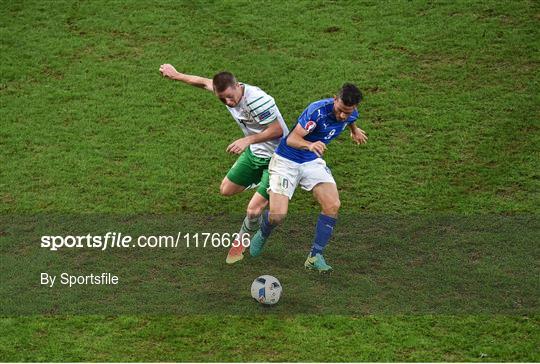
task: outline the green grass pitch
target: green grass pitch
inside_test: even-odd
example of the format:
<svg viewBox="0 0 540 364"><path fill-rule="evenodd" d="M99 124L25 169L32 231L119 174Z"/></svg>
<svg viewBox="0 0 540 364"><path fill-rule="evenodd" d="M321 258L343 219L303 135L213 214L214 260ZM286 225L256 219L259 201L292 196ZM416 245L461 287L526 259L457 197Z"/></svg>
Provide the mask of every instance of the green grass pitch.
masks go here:
<svg viewBox="0 0 540 364"><path fill-rule="evenodd" d="M2 306L10 302L8 279L24 276L34 268L16 265L29 250L23 244L12 250L17 239L9 222L31 214L64 214L68 216L115 216L151 214L167 216L239 216L230 232L236 231L251 193L226 198L219 195L219 183L236 158L225 153L228 143L242 135L227 111L212 94L162 78L157 71L161 63L172 63L179 71L209 77L221 70L231 70L241 81L261 87L275 98L290 128L309 102L332 96L343 82L355 82L365 94L358 124L368 133L368 145L355 146L345 134L331 144L325 158L337 181L344 216L328 249L329 264L335 262L336 274L328 281L302 271L302 255L309 248L313 217L319 208L310 194L297 190L290 206L291 215L308 216L309 231L301 231L300 220L290 219L269 246L268 256L229 267L224 264L226 250L189 250L174 258L163 251L163 268L173 281L164 283L163 304L175 302L170 290L179 271L199 280L184 278L184 305L201 306L201 312L93 314L5 314L0 317L0 361L540 361L539 260L540 123L539 74L540 4L536 1L386 1L225 1L115 2L3 1L0 10L0 233ZM285 296L274 311L263 310L250 300L246 286L262 268L283 280ZM211 305L200 285L208 281L233 312ZM439 301L430 298L438 283L456 289ZM120 263L143 271L147 264L126 259ZM449 218L456 230L433 228ZM30 306L35 288L22 286ZM322 296L320 306L310 301L313 293ZM175 271L174 261L187 264L185 270ZM475 229L459 221L477 221ZM362 304L355 310L349 296ZM288 233L302 241L288 241ZM465 281L465 294L457 288Z"/></svg>

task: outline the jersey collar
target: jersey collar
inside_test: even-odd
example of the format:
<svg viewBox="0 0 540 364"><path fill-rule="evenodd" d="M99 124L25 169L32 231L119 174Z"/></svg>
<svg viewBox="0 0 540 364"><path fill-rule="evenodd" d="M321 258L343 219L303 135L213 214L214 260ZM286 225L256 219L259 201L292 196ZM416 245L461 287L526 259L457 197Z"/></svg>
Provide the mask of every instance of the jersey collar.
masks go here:
<svg viewBox="0 0 540 364"><path fill-rule="evenodd" d="M337 121L334 110L334 103L332 102L328 105L330 105L330 110L328 114L328 118L335 122Z"/></svg>

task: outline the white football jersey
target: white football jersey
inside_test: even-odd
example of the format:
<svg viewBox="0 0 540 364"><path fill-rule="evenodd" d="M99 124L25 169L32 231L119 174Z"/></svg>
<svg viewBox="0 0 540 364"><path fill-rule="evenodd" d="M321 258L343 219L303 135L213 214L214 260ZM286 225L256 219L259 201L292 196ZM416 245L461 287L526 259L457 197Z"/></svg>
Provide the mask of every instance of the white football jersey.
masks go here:
<svg viewBox="0 0 540 364"><path fill-rule="evenodd" d="M287 126L278 108L275 103L274 98L264 92L260 88L246 84L240 84L244 86L244 94L238 105L233 108L227 106L229 111L243 132L245 136L257 134L264 131L267 124L275 120L279 123L283 131L283 138L289 133ZM273 154L279 143L282 138L278 138L260 143L250 145L250 149L255 156L263 158L270 158Z"/></svg>

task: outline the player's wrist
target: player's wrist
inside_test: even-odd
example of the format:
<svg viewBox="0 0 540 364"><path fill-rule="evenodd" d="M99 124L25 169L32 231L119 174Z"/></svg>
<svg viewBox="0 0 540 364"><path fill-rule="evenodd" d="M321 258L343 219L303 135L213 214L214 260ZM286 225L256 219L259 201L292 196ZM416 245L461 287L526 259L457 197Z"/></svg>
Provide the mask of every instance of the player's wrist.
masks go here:
<svg viewBox="0 0 540 364"><path fill-rule="evenodd" d="M185 79L185 75L177 71L176 71L172 73L171 78L178 81L184 81Z"/></svg>
<svg viewBox="0 0 540 364"><path fill-rule="evenodd" d="M248 146L255 143L256 140L255 139L256 136L255 135L252 135L244 137L244 139L248 145Z"/></svg>

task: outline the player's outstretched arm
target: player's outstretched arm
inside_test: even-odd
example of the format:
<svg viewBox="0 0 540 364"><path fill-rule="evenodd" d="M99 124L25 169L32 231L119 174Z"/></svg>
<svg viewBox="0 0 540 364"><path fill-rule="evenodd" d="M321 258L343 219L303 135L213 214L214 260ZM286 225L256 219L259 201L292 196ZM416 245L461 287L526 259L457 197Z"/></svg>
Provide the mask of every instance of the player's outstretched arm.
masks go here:
<svg viewBox="0 0 540 364"><path fill-rule="evenodd" d="M209 91L213 92L213 83L211 79L206 78L198 76L185 74L178 72L175 67L170 64L162 64L159 69L160 73L165 77L175 80L180 81L193 86L205 89Z"/></svg>
<svg viewBox="0 0 540 364"><path fill-rule="evenodd" d="M320 141L313 142L309 142L303 138L310 132L303 128L301 124L297 124L297 125L292 131L289 135L287 139L287 145L297 149L309 150L315 153L321 157L326 149L326 145Z"/></svg>
<svg viewBox="0 0 540 364"><path fill-rule="evenodd" d="M266 141L273 140L279 138L283 135L283 130L280 124L277 119L269 123L265 130L260 133L247 136L243 138L236 140L227 147L227 152L238 154L242 153L249 145L254 144L261 143Z"/></svg>

